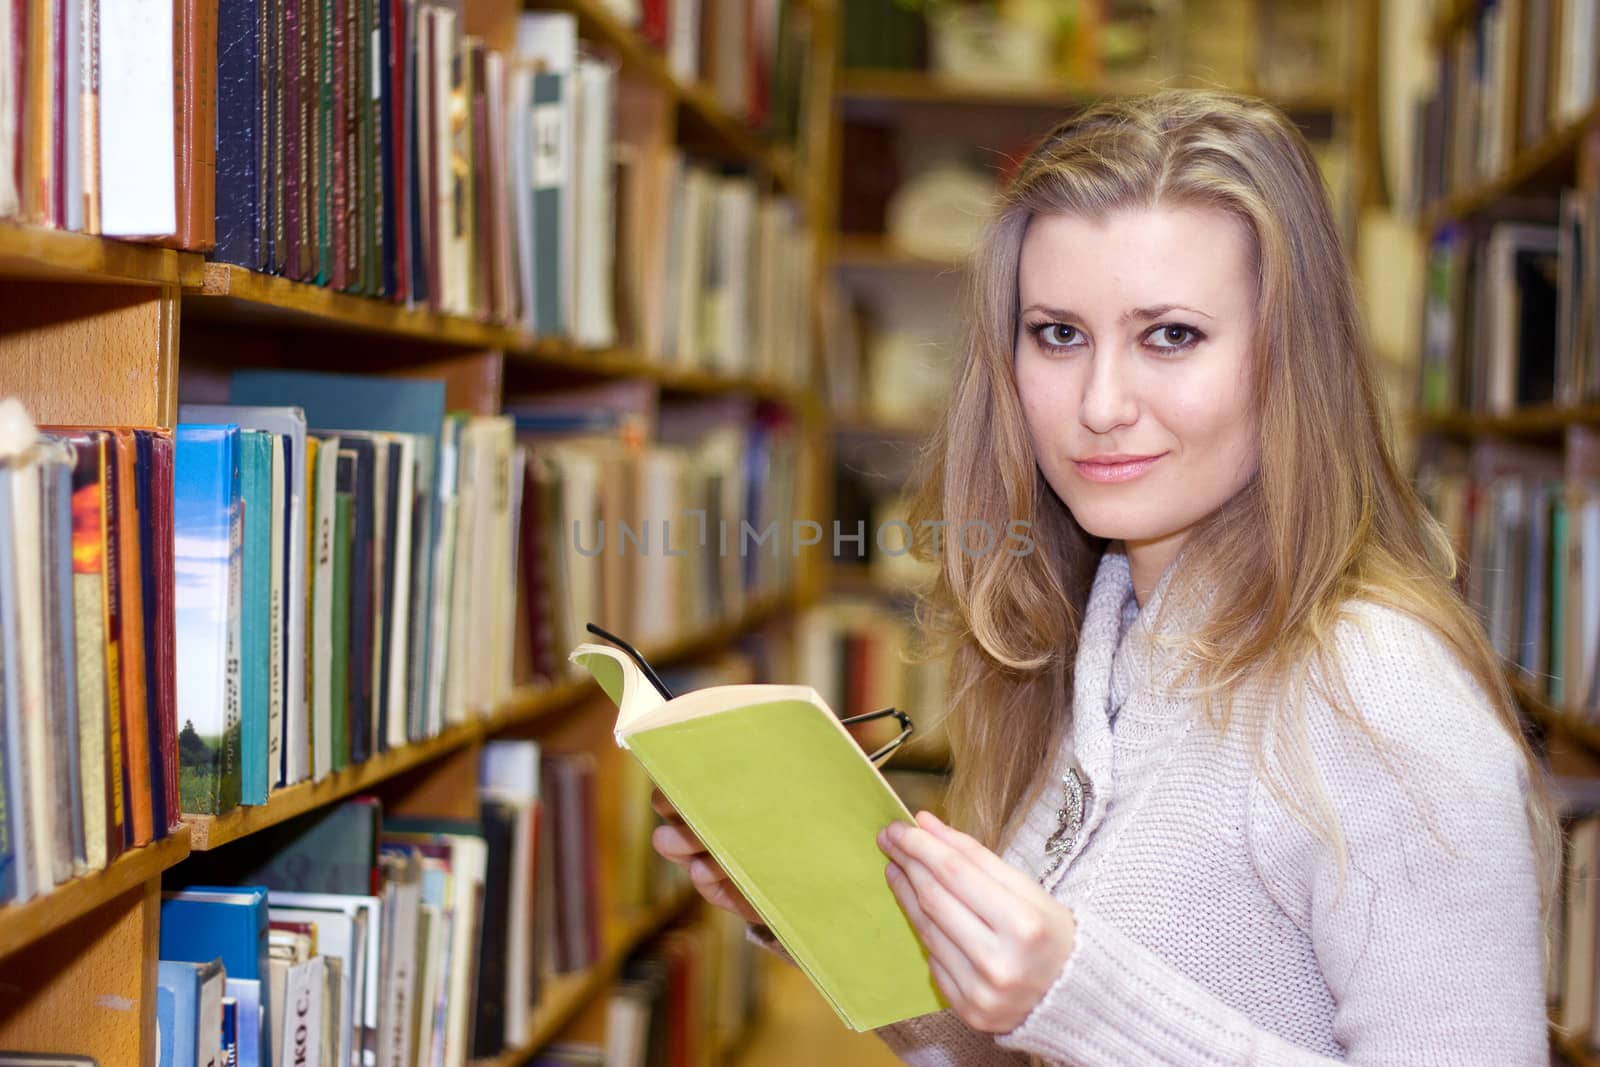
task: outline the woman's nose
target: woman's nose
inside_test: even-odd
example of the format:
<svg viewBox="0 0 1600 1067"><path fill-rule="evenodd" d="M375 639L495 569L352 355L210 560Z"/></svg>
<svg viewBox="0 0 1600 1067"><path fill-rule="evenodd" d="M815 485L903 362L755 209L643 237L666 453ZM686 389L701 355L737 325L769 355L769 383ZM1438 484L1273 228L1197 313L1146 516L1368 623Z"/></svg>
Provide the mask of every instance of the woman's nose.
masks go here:
<svg viewBox="0 0 1600 1067"><path fill-rule="evenodd" d="M1128 379L1127 361L1115 353L1097 352L1091 357L1080 404L1080 419L1085 427L1096 433L1105 433L1136 421L1138 410L1135 394Z"/></svg>

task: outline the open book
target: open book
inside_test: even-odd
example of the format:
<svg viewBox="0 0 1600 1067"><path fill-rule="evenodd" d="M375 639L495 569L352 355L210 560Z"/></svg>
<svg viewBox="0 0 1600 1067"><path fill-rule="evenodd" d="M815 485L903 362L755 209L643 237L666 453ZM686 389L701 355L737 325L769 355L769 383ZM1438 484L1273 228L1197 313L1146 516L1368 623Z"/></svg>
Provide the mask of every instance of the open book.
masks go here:
<svg viewBox="0 0 1600 1067"><path fill-rule="evenodd" d="M624 651L600 643L583 643L568 657L588 670L620 709L614 736L640 763L795 961L850 1028L863 1031L944 1009L923 948L885 880L886 857L876 845L876 833L894 820L912 820L909 812L838 718L811 687L787 685L720 685L665 699Z"/></svg>

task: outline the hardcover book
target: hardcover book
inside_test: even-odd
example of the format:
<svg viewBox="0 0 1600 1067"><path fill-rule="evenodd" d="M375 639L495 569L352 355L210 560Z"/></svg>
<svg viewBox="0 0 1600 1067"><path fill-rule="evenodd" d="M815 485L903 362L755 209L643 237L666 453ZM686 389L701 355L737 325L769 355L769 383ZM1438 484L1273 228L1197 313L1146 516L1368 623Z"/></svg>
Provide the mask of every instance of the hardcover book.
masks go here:
<svg viewBox="0 0 1600 1067"><path fill-rule="evenodd" d="M836 715L810 686L729 684L664 698L627 654L607 645L585 642L568 657L588 670L619 708L614 739L641 764L791 956L849 1027L861 1032L944 1009L921 944L885 880L886 858L876 844L876 834L891 821L911 821L910 813Z"/></svg>
<svg viewBox="0 0 1600 1067"><path fill-rule="evenodd" d="M221 814L238 805L240 796L239 592L241 587L241 533L239 431L235 425L182 424L178 427L175 490L177 642L184 665L178 688L180 790L182 810L198 814Z"/></svg>

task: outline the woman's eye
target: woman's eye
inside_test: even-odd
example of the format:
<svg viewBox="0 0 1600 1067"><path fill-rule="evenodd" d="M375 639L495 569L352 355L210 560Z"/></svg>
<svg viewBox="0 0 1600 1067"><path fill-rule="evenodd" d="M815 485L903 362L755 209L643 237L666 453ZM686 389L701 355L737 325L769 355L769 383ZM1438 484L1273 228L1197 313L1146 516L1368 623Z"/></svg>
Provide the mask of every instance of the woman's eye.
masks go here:
<svg viewBox="0 0 1600 1067"><path fill-rule="evenodd" d="M1035 332L1041 343L1047 347L1056 348L1070 347L1077 341L1079 334L1075 327L1059 323L1046 323L1036 327Z"/></svg>
<svg viewBox="0 0 1600 1067"><path fill-rule="evenodd" d="M1147 339L1155 348L1180 349L1188 347L1201 338L1199 332L1191 327L1175 324L1169 324L1156 327L1152 330Z"/></svg>

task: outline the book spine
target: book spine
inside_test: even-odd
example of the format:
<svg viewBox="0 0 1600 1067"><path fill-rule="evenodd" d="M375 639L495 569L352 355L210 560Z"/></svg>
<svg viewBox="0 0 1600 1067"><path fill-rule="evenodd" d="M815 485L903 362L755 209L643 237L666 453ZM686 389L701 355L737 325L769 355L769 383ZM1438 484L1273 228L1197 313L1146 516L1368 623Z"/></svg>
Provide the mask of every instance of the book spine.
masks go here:
<svg viewBox="0 0 1600 1067"><path fill-rule="evenodd" d="M72 579L76 650L76 668L80 772L87 867L101 869L107 862L108 804L105 643L105 596L104 441L93 438L78 445L72 504L73 528Z"/></svg>
<svg viewBox="0 0 1600 1067"><path fill-rule="evenodd" d="M240 494L241 463L239 434L235 432L228 437L226 451L229 542L228 540L226 630L222 749L220 755L220 801L223 811L230 810L240 804L242 711L241 636L243 597L243 534L244 510Z"/></svg>
<svg viewBox="0 0 1600 1067"><path fill-rule="evenodd" d="M147 776L139 781L148 788L151 840L163 838L168 832L165 762L169 751L163 726L163 657L161 609L164 588L160 581L158 559L166 532L156 498L155 484L157 480L154 431L136 430L134 434L136 463L135 482L140 529L138 566L141 589L141 613L144 673L142 717L148 763Z"/></svg>
<svg viewBox="0 0 1600 1067"><path fill-rule="evenodd" d="M53 588L46 592L53 612L52 703L56 719L52 732L60 739L54 746L58 798L64 795L67 804L57 810L68 817L68 835L57 834L58 841L68 842L69 861L64 878L80 875L89 870L85 824L85 795L80 758L81 746L79 711L78 644L76 635L73 554L72 488L73 464L66 461L67 450L62 449L63 456L50 473L54 483L50 565Z"/></svg>
<svg viewBox="0 0 1600 1067"><path fill-rule="evenodd" d="M265 132L259 123L259 109L263 94L260 82L262 33L261 22L262 0L222 0L219 6L218 37L215 199L217 203L214 259L256 270L261 268L260 216L264 206L260 198L260 152Z"/></svg>

